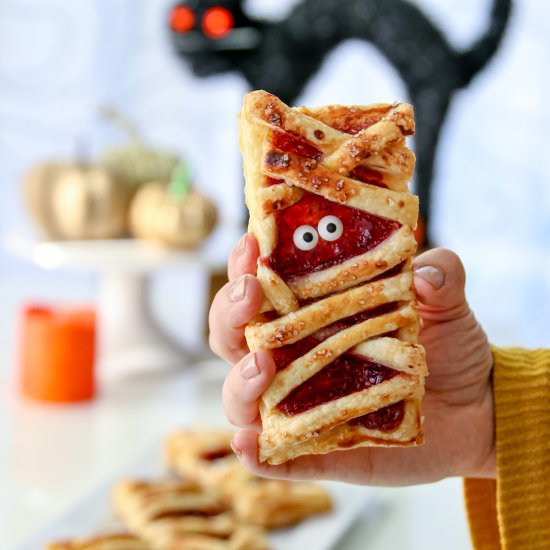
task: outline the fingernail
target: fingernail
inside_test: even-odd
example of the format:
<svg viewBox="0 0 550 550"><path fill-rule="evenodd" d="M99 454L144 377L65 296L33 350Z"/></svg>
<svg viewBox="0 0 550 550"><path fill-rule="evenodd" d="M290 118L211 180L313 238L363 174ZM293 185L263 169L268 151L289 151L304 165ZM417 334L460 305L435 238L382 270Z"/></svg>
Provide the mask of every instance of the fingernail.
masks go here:
<svg viewBox="0 0 550 550"><path fill-rule="evenodd" d="M260 370L257 364L256 354L252 354L244 360L241 366L241 374L244 379L249 380L259 375L260 374Z"/></svg>
<svg viewBox="0 0 550 550"><path fill-rule="evenodd" d="M240 449L235 443L233 439L230 444L233 451L239 458L242 456L242 449Z"/></svg>
<svg viewBox="0 0 550 550"><path fill-rule="evenodd" d="M240 257L244 255L246 251L247 245L247 238L248 234L245 234L240 240L237 245L235 251L237 256Z"/></svg>
<svg viewBox="0 0 550 550"><path fill-rule="evenodd" d="M229 297L232 302L238 302L244 299L246 294L247 276L243 275L233 282L229 291Z"/></svg>
<svg viewBox="0 0 550 550"><path fill-rule="evenodd" d="M414 274L420 277L428 282L434 289L438 290L444 285L445 281L445 273L440 269L436 267L432 266L422 266L414 270Z"/></svg>

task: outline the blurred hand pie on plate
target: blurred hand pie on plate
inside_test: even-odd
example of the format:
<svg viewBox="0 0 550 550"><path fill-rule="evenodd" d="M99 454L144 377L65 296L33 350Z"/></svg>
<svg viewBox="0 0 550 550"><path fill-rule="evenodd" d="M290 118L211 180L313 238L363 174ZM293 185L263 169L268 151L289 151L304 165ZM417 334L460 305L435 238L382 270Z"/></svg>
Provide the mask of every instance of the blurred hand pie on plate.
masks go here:
<svg viewBox="0 0 550 550"><path fill-rule="evenodd" d="M329 492L318 483L263 479L253 475L242 466L234 454L230 445L234 432L226 430L201 430L199 431L184 431L174 434L167 439L166 454L169 465L184 477L193 480L205 488L219 495L226 504L232 508L237 516L242 520L268 528L282 527L294 524L308 517L331 510L332 504Z"/></svg>
<svg viewBox="0 0 550 550"><path fill-rule="evenodd" d="M113 495L115 510L128 529L149 543L153 550L268 550L268 545L264 532L260 527L246 524L238 519L215 495L204 490L192 482L181 480L163 480L151 482L131 481L122 481L115 487Z"/></svg>

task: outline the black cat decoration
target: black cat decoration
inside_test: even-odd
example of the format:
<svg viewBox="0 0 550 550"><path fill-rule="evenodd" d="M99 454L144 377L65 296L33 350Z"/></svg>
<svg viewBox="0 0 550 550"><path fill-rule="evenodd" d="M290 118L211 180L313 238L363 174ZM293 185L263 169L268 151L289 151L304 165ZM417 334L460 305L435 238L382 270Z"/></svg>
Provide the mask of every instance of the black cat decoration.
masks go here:
<svg viewBox="0 0 550 550"><path fill-rule="evenodd" d="M188 0L177 4L170 13L170 29L177 52L189 63L195 75L202 77L227 72L240 72L253 89L264 89L278 96L286 103L293 105L309 80L319 69L328 53L336 46L347 39L363 39L375 45L401 75L415 109L416 126L415 145L417 157L416 190L420 198L420 213L426 228L424 245L430 245L429 221L434 162L440 133L454 93L468 85L474 76L480 72L494 55L502 40L511 13L511 0L493 0L487 30L467 51L457 51L449 44L441 30L416 6L404 0L303 0L281 21L254 20L243 11L242 0Z"/></svg>

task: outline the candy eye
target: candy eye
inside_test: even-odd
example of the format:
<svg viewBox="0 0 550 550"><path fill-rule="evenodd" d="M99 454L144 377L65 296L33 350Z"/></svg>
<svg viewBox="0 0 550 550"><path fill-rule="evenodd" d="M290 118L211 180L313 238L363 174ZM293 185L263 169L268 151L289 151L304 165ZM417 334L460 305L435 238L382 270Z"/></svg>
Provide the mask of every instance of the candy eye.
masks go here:
<svg viewBox="0 0 550 550"><path fill-rule="evenodd" d="M338 217L331 215L322 218L318 225L318 231L321 238L327 241L334 241L340 238L343 232L343 225L341 221Z"/></svg>
<svg viewBox="0 0 550 550"><path fill-rule="evenodd" d="M302 225L295 230L293 236L293 241L296 247L301 250L307 251L311 250L317 246L318 240L318 234L315 228L311 226L307 225Z"/></svg>

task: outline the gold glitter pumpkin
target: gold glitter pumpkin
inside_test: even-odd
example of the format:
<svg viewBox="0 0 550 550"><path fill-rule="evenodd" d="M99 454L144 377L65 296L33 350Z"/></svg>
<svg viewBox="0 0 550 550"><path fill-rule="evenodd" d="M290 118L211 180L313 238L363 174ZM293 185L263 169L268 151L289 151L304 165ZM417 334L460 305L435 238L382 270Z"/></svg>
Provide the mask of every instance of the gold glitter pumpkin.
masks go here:
<svg viewBox="0 0 550 550"><path fill-rule="evenodd" d="M23 182L25 201L29 212L48 237L54 239L105 239L125 236L127 229L126 219L131 193L125 181L103 168L75 163L52 162L41 164L31 169L25 177Z"/></svg>

